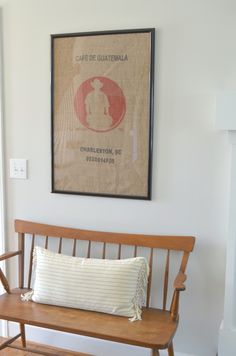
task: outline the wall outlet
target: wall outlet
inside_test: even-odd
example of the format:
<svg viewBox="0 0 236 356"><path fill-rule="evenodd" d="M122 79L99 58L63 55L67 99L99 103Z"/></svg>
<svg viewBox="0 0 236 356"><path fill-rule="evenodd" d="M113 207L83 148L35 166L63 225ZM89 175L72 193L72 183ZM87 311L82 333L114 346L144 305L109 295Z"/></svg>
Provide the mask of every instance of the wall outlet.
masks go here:
<svg viewBox="0 0 236 356"><path fill-rule="evenodd" d="M10 178L23 179L27 179L27 160L25 159L10 159Z"/></svg>

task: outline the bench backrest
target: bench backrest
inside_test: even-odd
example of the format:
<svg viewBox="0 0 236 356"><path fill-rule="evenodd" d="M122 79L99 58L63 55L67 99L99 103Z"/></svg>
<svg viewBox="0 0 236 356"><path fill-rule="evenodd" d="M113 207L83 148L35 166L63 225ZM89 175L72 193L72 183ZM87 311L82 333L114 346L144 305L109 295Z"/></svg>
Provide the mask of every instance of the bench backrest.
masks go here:
<svg viewBox="0 0 236 356"><path fill-rule="evenodd" d="M181 257L177 269L175 265L175 275L180 271L184 273L187 265L189 254L193 249L195 238L191 236L168 236L118 233L83 230L73 228L61 227L20 220L15 220L15 230L18 234L19 240L19 288L31 288L33 252L35 246L39 244L47 249L53 247L59 253L63 253L63 246L67 244L67 250L66 254L68 254L68 243L70 240L70 255L90 258L92 253L92 248L94 244L100 244L100 258L109 258L109 250L113 245L113 258L124 258L124 253L128 248L132 255L127 257L145 256L149 260L150 272L147 294L147 307L149 307L151 294L152 282L157 279L157 272L162 273L162 293L162 301L161 306L164 311L167 307L167 300L169 283L170 267L172 252L174 250L173 257L175 260L175 252L181 253ZM156 271L155 259L157 259L159 255L155 252L156 248L162 250L162 268L158 268L159 271ZM82 248L80 250L80 241L86 241L86 251L85 255L81 256ZM26 260L28 272L26 272Z"/></svg>

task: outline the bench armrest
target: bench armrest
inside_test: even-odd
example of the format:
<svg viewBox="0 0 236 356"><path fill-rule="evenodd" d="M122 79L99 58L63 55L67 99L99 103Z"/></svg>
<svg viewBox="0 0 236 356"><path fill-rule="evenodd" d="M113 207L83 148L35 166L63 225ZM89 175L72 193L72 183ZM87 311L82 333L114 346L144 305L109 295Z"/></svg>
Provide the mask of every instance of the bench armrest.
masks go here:
<svg viewBox="0 0 236 356"><path fill-rule="evenodd" d="M184 284L185 280L186 282L187 277L184 273L180 271L174 281L174 287L175 291L184 291L186 288Z"/></svg>
<svg viewBox="0 0 236 356"><path fill-rule="evenodd" d="M5 253L1 255L0 256L0 261L6 260L7 259L21 254L23 252L19 251L15 251L11 252Z"/></svg>
<svg viewBox="0 0 236 356"><path fill-rule="evenodd" d="M171 314L171 318L175 321L178 320L179 302L179 296L180 292L185 290L186 289L184 283L187 277L183 272L179 271L179 272L174 281L174 292L173 296L170 310Z"/></svg>
<svg viewBox="0 0 236 356"><path fill-rule="evenodd" d="M11 293L8 281L1 268L0 269L0 280L6 292L9 294ZM19 250L20 251L16 251L5 253L1 255L0 256L0 261L3 261L7 259L21 254L23 252Z"/></svg>

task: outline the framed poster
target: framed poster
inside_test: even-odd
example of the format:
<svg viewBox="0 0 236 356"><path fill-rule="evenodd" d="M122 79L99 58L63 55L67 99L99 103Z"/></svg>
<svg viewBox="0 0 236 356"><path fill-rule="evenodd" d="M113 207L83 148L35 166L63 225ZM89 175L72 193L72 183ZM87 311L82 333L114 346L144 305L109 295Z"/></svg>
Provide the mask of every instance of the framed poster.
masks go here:
<svg viewBox="0 0 236 356"><path fill-rule="evenodd" d="M140 199L151 199L152 134L153 116L154 41L155 29L136 29L128 30L61 34L51 35L51 91L52 113L52 193L62 193Z"/></svg>

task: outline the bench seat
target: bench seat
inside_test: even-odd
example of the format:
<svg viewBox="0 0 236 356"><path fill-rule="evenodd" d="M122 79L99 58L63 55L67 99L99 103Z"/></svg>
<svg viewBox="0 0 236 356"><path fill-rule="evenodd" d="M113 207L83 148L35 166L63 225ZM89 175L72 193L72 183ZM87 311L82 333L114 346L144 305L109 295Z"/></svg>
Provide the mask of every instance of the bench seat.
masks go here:
<svg viewBox="0 0 236 356"><path fill-rule="evenodd" d="M130 322L127 317L123 317L90 311L81 310L55 306L40 304L31 301L25 302L21 301L20 294L29 290L13 289L10 294L4 294L0 296L0 302L1 306L0 315L0 319L57 330L77 334L103 339L107 339L118 342L150 348L162 349L167 347L174 335L177 327L178 322L171 319L170 312L152 308L144 309L142 315L142 321Z"/></svg>

